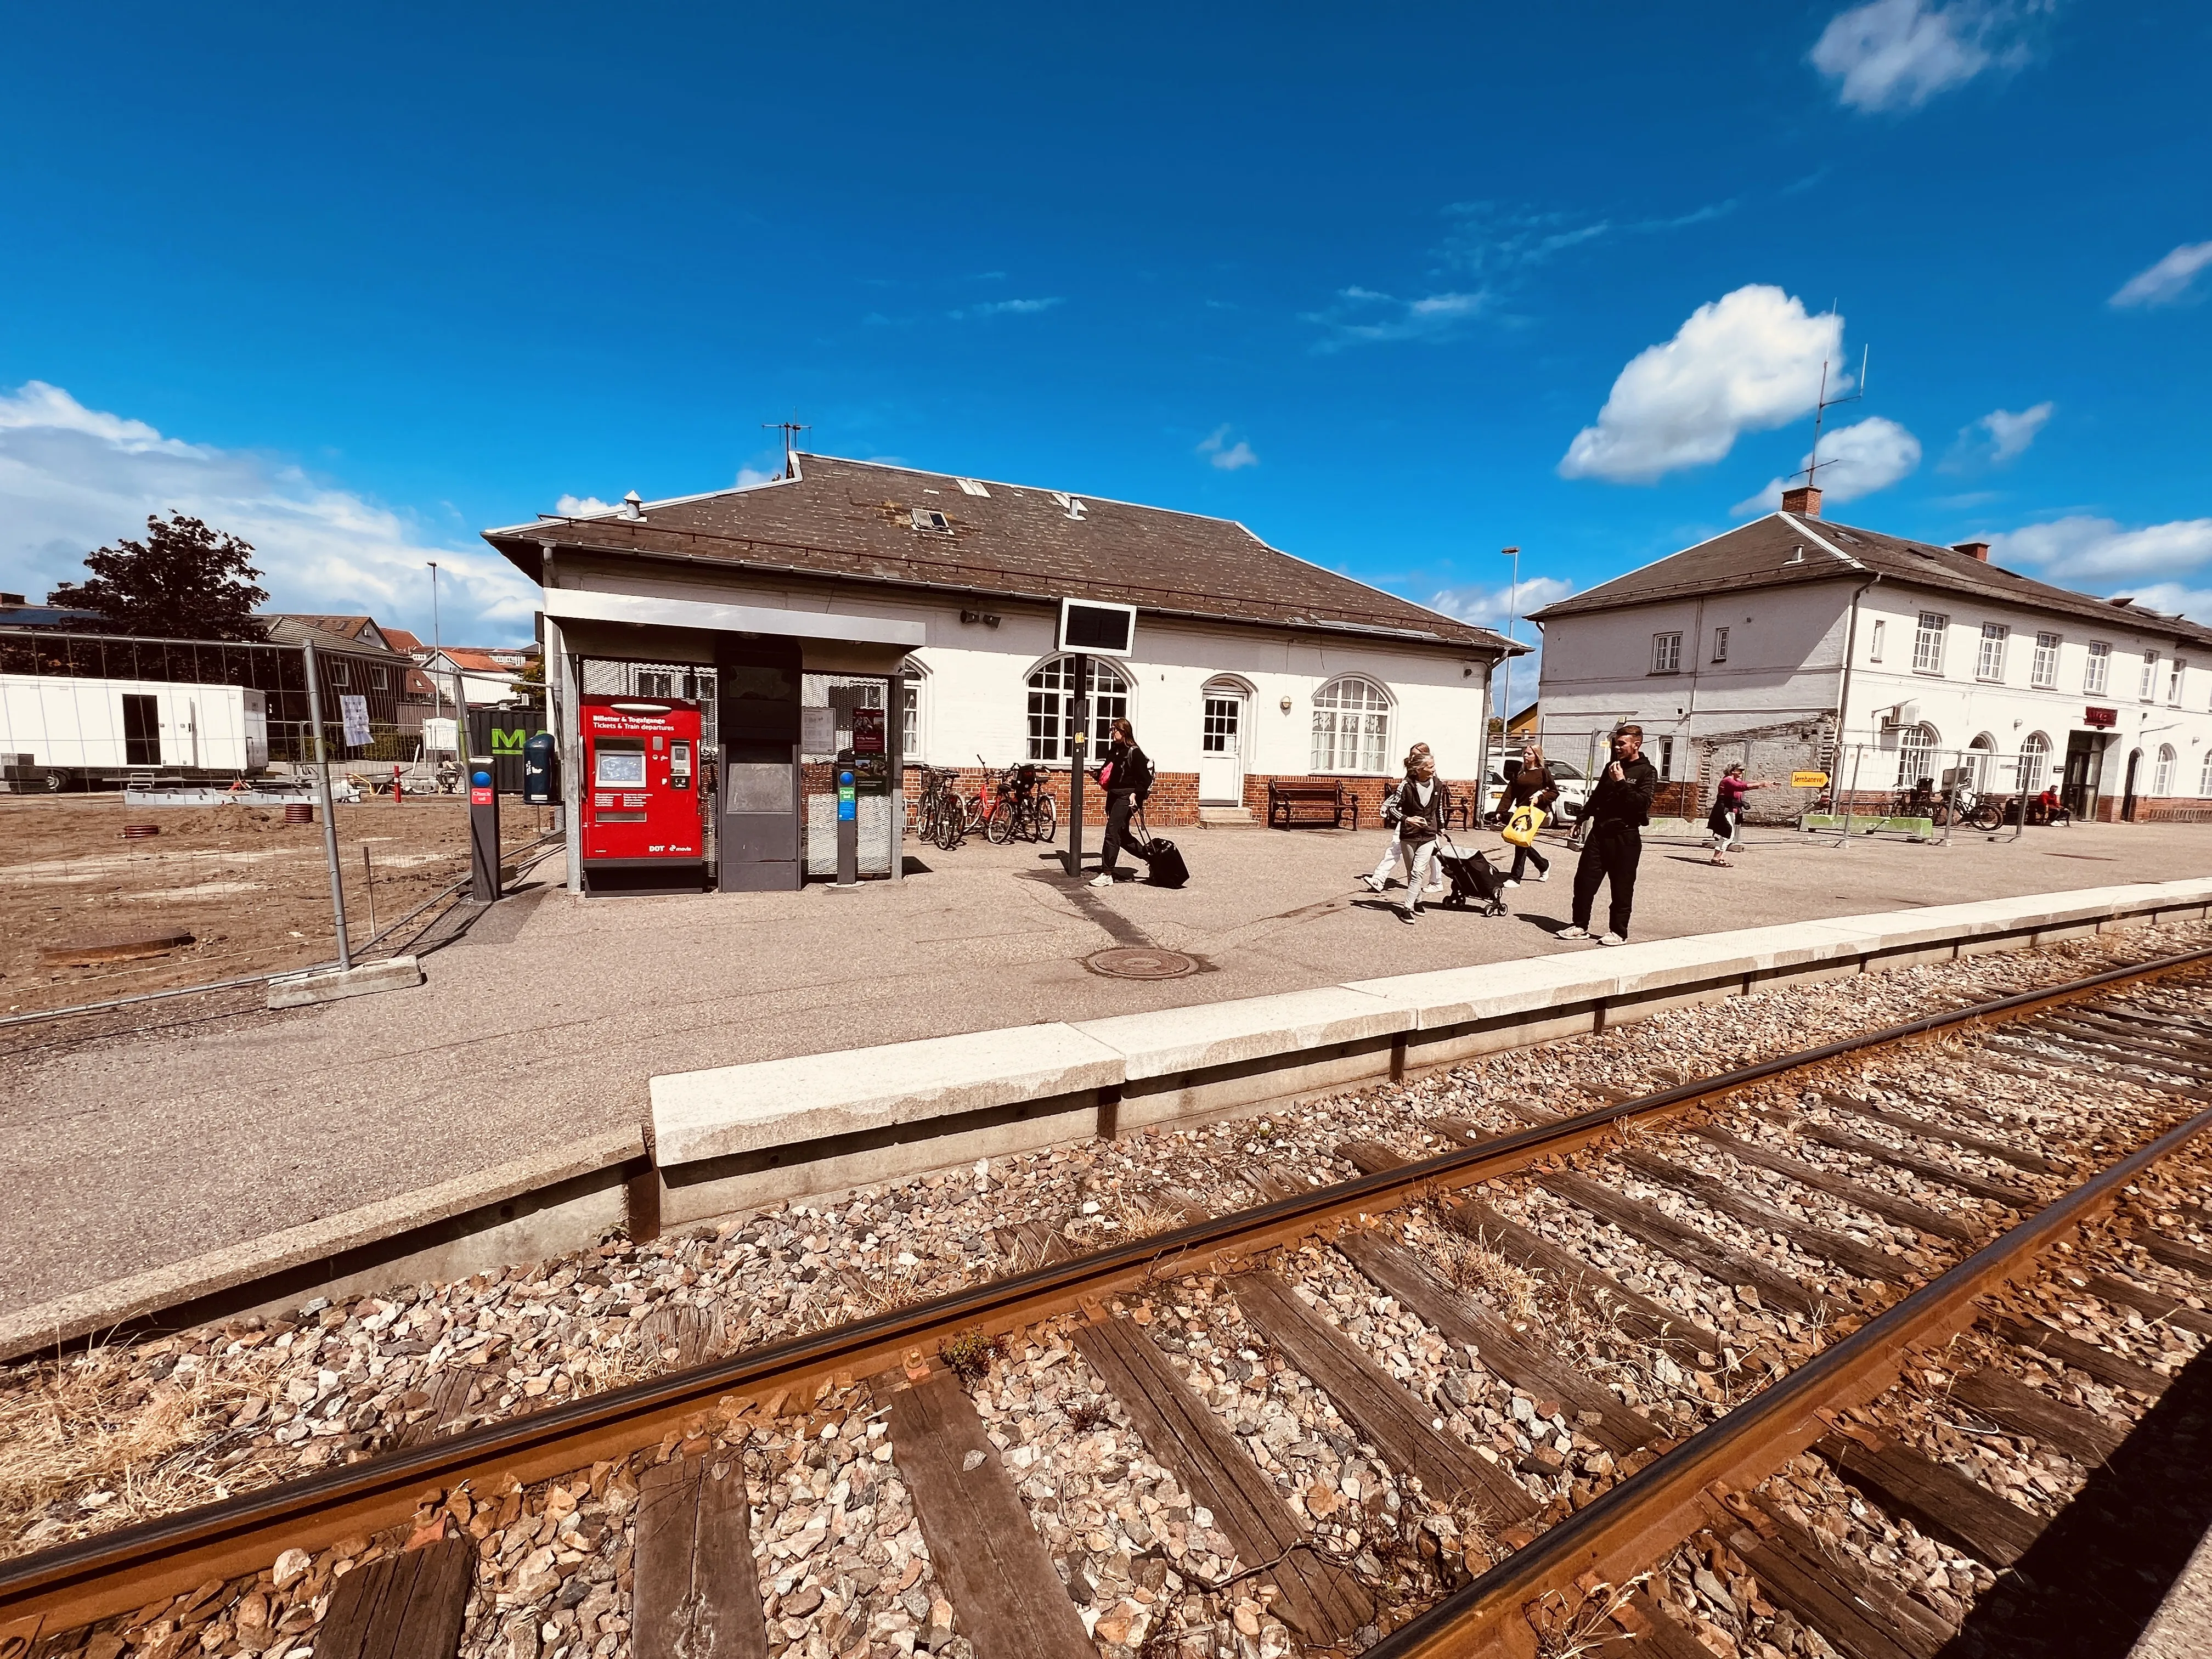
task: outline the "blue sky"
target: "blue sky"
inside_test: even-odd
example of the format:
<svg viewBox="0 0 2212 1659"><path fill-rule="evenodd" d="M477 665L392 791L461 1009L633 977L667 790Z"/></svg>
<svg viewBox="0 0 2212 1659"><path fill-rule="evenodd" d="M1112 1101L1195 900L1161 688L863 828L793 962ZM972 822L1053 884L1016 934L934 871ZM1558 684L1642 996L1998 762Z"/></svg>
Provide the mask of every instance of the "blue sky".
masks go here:
<svg viewBox="0 0 2212 1659"><path fill-rule="evenodd" d="M184 507L253 539L281 605L354 610L427 629L426 557L447 567L446 638L527 638L531 592L489 559L475 532L577 499L696 493L774 465L773 421L796 412L811 447L1238 517L1275 544L1425 602L1501 621L1510 544L1536 602L1581 587L1741 521L1804 457L1820 361L1850 374L1872 347L1869 395L1831 412L1830 516L1931 539L1997 537L2000 559L2037 574L2212 617L2212 425L2198 397L2212 371L2212 155L2201 84L2212 18L2201 4L1832 3L1735 6L579 9L17 8L0 90L0 586L38 593L157 507Z"/></svg>

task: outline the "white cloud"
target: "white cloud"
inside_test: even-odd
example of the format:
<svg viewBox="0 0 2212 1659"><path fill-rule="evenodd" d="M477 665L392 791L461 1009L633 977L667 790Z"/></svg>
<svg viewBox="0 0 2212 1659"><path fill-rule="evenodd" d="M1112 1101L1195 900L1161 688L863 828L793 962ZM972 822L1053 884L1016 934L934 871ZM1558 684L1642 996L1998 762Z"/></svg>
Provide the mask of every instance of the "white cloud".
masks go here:
<svg viewBox="0 0 2212 1659"><path fill-rule="evenodd" d="M578 497L573 495L564 494L556 501L556 510L562 515L571 517L588 517L617 511L619 504L606 501L594 496Z"/></svg>
<svg viewBox="0 0 2212 1659"><path fill-rule="evenodd" d="M1430 608L1475 624L1504 631L1510 617L1523 618L1548 605L1571 596L1577 589L1571 581L1544 575L1523 577L1516 587L1508 582L1492 587L1475 586L1439 591L1428 602ZM1524 621L1515 630L1526 643L1534 631Z"/></svg>
<svg viewBox="0 0 2212 1659"><path fill-rule="evenodd" d="M2135 578L2179 576L2212 562L2212 518L2173 521L2129 530L2110 518L2074 515L1990 537L1993 559L2014 568L2030 567L2053 581L2105 587ZM2151 589L2135 590L2148 604Z"/></svg>
<svg viewBox="0 0 2212 1659"><path fill-rule="evenodd" d="M0 398L0 586L33 593L83 577L82 556L97 547L143 533L147 516L179 510L251 542L276 610L366 611L402 626L428 626L428 559L439 562L447 637L512 641L529 636L537 587L483 544L452 546L429 538L412 518L313 477L295 464L252 452L230 451L167 436L143 422L86 408L63 389L33 380Z"/></svg>
<svg viewBox="0 0 2212 1659"><path fill-rule="evenodd" d="M1723 459L1742 431L1770 428L1810 412L1818 397L1821 363L1839 359L1844 321L1838 315L1808 316L1801 301L1771 285L1747 285L1698 308L1669 342L1642 351L1622 369L1595 423L1579 431L1558 469L1562 477L1649 483L1674 470ZM1831 392L1848 386L1849 375L1837 374L1829 380Z"/></svg>
<svg viewBox="0 0 2212 1659"><path fill-rule="evenodd" d="M1927 0L1874 0L1838 14L1829 21L1809 55L1815 68L1838 82L1838 98L1846 105L1866 111L1917 106L1943 90L1964 83L1993 64L2011 68L2024 60L2026 47L2018 33L2027 18L2050 9L2047 0L2026 0L2026 3L1990 3L1989 0L1959 0L1947 6Z"/></svg>
<svg viewBox="0 0 2212 1659"><path fill-rule="evenodd" d="M1991 446L1991 460L2001 465L2026 452L2054 411L2055 404L2048 400L2016 414L2000 409L1990 411L1977 423L1988 432Z"/></svg>
<svg viewBox="0 0 2212 1659"><path fill-rule="evenodd" d="M2116 307L2154 307L2173 303L2191 295L2197 276L2208 265L2212 265L2212 241L2179 246L2153 264L2130 279L2107 302Z"/></svg>
<svg viewBox="0 0 2212 1659"><path fill-rule="evenodd" d="M1063 296L1023 298L979 303L951 311L947 315L956 319L972 317L977 318L1004 314L1035 314L1052 309L1066 303Z"/></svg>
<svg viewBox="0 0 2212 1659"><path fill-rule="evenodd" d="M1259 458L1246 441L1239 439L1231 445L1229 441L1231 428L1224 422L1197 445L1195 453L1207 456L1212 465L1218 470L1233 471L1259 465Z"/></svg>
<svg viewBox="0 0 2212 1659"><path fill-rule="evenodd" d="M2178 582L2161 582L2135 587L2130 595L2138 605L2171 616L2184 617L2202 622L2212 620L2212 589L2192 588Z"/></svg>
<svg viewBox="0 0 2212 1659"><path fill-rule="evenodd" d="M1452 336L1460 325L1476 316L1489 301L1486 293L1444 292L1410 301L1358 286L1340 290L1340 303L1323 312L1306 314L1306 320L1324 325L1330 331L1314 349L1326 353L1354 344L1401 341L1437 341Z"/></svg>
<svg viewBox="0 0 2212 1659"><path fill-rule="evenodd" d="M1919 440L1902 425L1882 417L1871 417L1822 435L1818 479L1826 501L1838 503L1875 492L1895 483L1916 470L1923 455ZM1730 511L1738 516L1778 508L1784 489L1803 480L1803 469L1814 459L1808 453L1792 477L1771 479L1762 491L1736 504Z"/></svg>

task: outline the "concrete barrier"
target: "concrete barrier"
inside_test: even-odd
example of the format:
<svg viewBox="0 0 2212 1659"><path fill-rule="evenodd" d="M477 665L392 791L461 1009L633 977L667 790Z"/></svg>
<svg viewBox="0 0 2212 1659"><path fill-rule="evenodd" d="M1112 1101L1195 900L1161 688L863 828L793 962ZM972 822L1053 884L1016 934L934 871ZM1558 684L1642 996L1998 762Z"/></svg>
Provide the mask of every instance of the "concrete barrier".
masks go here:
<svg viewBox="0 0 2212 1659"><path fill-rule="evenodd" d="M2139 884L1757 927L1510 962L1371 979L1300 992L1060 1024L1040 1025L655 1078L652 1080L653 1153L668 1220L702 1220L1132 1128L1224 1115L1421 1072L1492 1051L1590 1032L1676 1008L1786 984L1916 966L1993 950L2019 949L2114 928L2212 915L2212 878L2167 884Z"/></svg>

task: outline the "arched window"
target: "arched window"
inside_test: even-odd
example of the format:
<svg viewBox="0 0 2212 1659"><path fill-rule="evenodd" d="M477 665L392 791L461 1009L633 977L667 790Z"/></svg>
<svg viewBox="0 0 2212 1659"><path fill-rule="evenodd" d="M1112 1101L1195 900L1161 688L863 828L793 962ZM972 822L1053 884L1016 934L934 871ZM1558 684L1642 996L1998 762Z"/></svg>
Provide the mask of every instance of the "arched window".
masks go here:
<svg viewBox="0 0 2212 1659"><path fill-rule="evenodd" d="M2200 774L2198 790L2199 797L2212 798L2212 749L2208 749Z"/></svg>
<svg viewBox="0 0 2212 1659"><path fill-rule="evenodd" d="M1922 778L1932 778L1933 753L1939 740L1938 733L1932 725L1923 724L1902 728L1898 734L1899 764L1894 787L1909 789Z"/></svg>
<svg viewBox="0 0 2212 1659"><path fill-rule="evenodd" d="M1073 658L1058 656L1034 670L1028 678L1028 758L1033 762L1065 763L1070 759L1070 708L1076 683ZM1129 717L1130 682L1110 660L1089 658L1091 709L1090 751L1092 757L1103 752L1112 720Z"/></svg>
<svg viewBox="0 0 2212 1659"><path fill-rule="evenodd" d="M2154 770L2151 793L2154 798L2162 798L2172 794L2177 751L2172 744L2162 744L2158 751Z"/></svg>
<svg viewBox="0 0 2212 1659"><path fill-rule="evenodd" d="M1362 677L1346 676L1323 685L1313 699L1311 771L1381 774L1389 769L1389 702L1381 687Z"/></svg>
<svg viewBox="0 0 2212 1659"><path fill-rule="evenodd" d="M2045 733L2032 732L2021 741L2018 760L2016 789L2022 793L2039 793L2047 781L2051 740Z"/></svg>
<svg viewBox="0 0 2212 1659"><path fill-rule="evenodd" d="M1992 781L1990 765L1995 755L1996 741L1990 734L1984 732L1972 738L1966 759L1964 781L1977 793L1988 789Z"/></svg>

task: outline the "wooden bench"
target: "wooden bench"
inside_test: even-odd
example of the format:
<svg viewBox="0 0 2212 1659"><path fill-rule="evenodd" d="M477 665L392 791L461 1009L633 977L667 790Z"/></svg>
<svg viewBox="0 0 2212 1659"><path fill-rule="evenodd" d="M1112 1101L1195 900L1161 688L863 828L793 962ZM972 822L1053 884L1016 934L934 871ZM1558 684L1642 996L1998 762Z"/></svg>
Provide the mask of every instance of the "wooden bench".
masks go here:
<svg viewBox="0 0 2212 1659"><path fill-rule="evenodd" d="M1326 823L1331 827L1358 828L1358 805L1357 796L1347 792L1341 781L1285 783L1270 780L1267 787L1267 820L1271 827L1290 829L1302 821L1310 823Z"/></svg>

